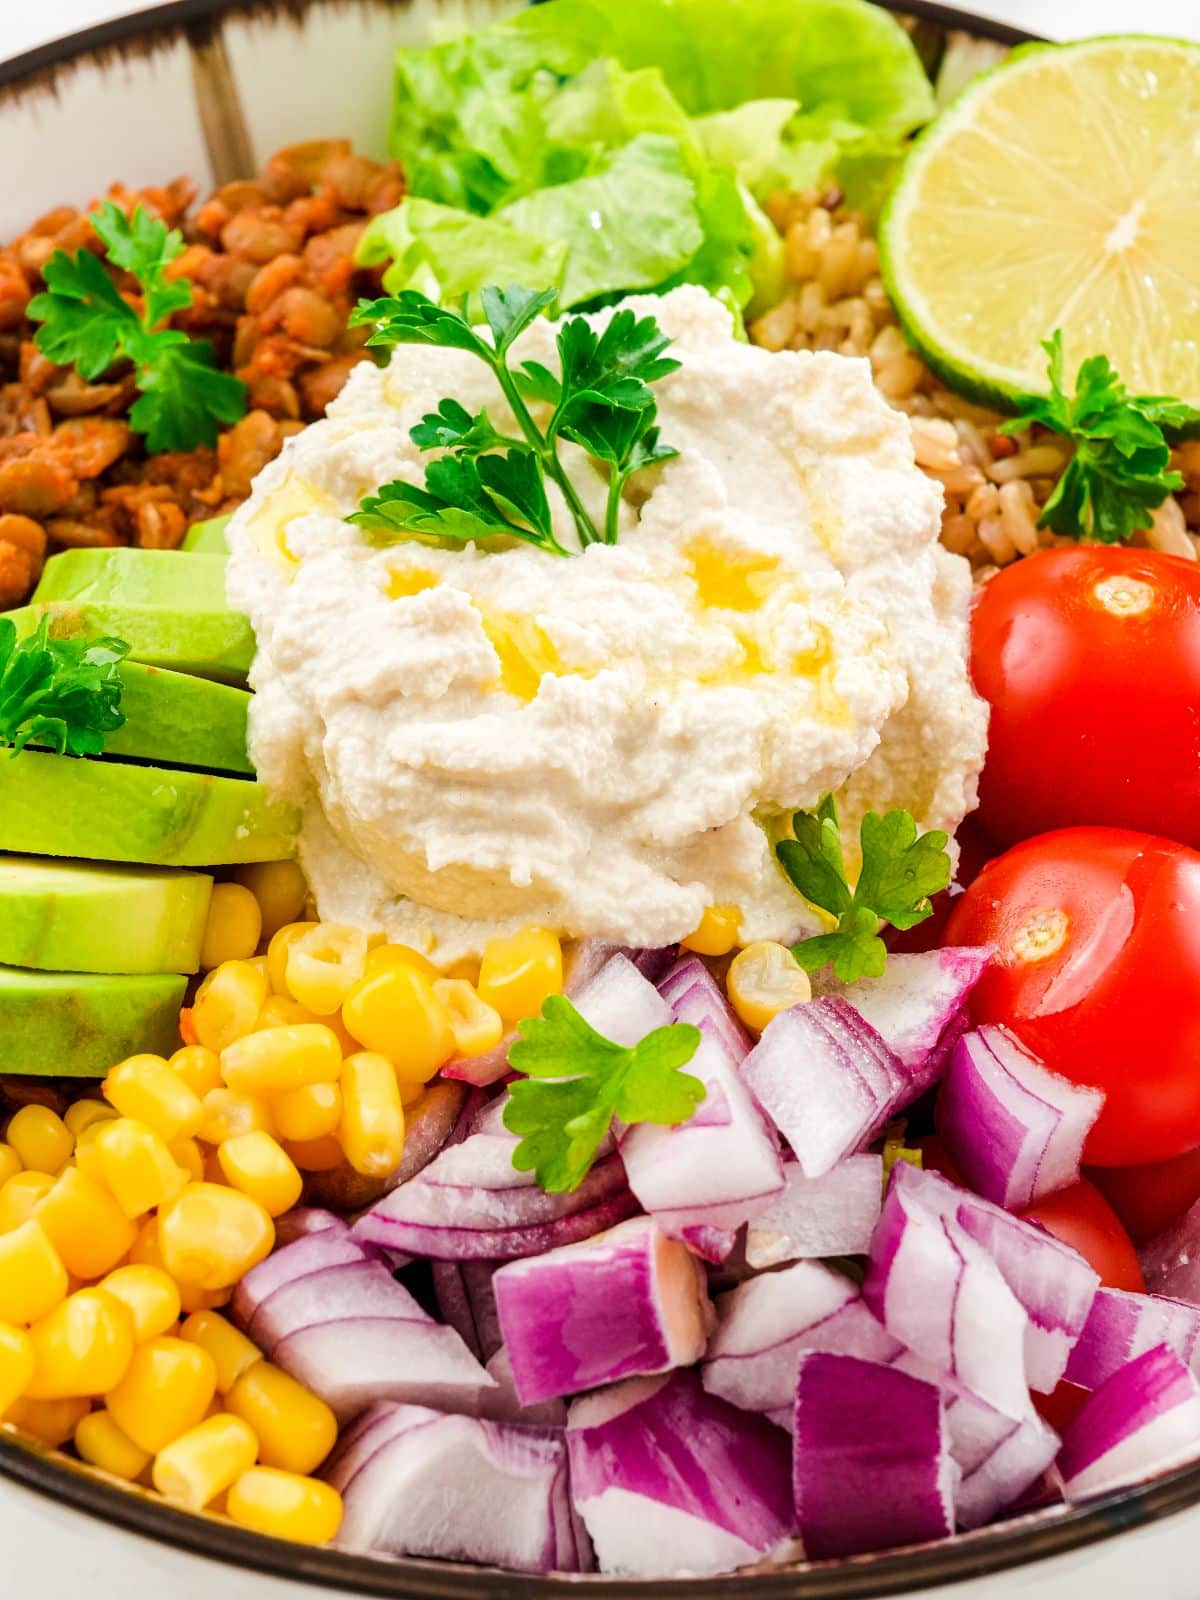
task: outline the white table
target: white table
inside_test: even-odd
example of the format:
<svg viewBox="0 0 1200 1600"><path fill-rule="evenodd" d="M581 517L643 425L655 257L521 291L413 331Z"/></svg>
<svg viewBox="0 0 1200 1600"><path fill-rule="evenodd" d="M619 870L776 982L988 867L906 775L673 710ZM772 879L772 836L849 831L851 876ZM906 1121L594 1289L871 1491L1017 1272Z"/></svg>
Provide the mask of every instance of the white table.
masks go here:
<svg viewBox="0 0 1200 1600"><path fill-rule="evenodd" d="M973 0L959 0L967 8L1058 38L1135 29L1144 32L1200 35L1200 12L1190 0ZM0 0L0 58L10 56L75 30L140 8L117 0L40 0L37 5L20 4L18 0Z"/></svg>

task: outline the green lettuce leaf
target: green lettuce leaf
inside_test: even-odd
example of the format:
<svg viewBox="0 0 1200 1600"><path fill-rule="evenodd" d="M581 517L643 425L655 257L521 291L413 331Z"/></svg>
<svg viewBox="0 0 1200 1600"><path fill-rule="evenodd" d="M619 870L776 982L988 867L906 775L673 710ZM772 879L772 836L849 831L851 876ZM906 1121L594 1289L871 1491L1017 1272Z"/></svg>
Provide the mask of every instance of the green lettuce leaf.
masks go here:
<svg viewBox="0 0 1200 1600"><path fill-rule="evenodd" d="M359 246L358 258L365 266L391 261L384 275L384 288L391 294L414 288L445 304L468 297L491 282L562 285L568 247L557 239L521 231L499 217L488 218L412 196L395 209L372 219Z"/></svg>

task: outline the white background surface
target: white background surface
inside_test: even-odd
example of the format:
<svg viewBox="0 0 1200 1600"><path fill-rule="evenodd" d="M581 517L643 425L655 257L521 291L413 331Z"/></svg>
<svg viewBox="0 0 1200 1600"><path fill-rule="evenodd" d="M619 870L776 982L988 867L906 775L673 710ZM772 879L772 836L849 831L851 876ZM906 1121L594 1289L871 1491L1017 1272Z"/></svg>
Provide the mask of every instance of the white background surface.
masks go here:
<svg viewBox="0 0 1200 1600"><path fill-rule="evenodd" d="M1054 37L1131 30L1200 36L1200 7L1195 0L973 0L957 0L966 9L972 9ZM0 57L6 57L85 26L141 7L109 0L0 0Z"/></svg>

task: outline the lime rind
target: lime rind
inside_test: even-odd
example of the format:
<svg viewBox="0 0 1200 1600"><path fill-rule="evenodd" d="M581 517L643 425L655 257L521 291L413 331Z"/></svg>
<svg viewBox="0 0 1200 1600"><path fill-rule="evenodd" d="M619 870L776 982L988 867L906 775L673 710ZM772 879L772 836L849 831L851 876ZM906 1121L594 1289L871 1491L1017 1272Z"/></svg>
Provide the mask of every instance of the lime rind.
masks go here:
<svg viewBox="0 0 1200 1600"><path fill-rule="evenodd" d="M1003 412L1013 412L1025 395L1049 395L1050 387L1040 348L1018 379L1012 366L996 364L938 333L937 318L928 311L921 289L907 272L904 258L912 219L918 212L916 190L929 159L956 133L975 124L978 107L991 96L996 81L1041 64L1050 56L1067 59L1109 51L1114 44L1133 51L1143 47L1168 54L1181 52L1200 63L1200 44L1187 40L1144 34L1108 35L1060 44L1034 42L1016 47L1004 60L970 81L914 142L880 219L879 242L882 277L910 344L941 380L970 400ZM1200 404L1200 394L1180 395L1192 405ZM1200 270L1196 277L1196 295L1200 300Z"/></svg>

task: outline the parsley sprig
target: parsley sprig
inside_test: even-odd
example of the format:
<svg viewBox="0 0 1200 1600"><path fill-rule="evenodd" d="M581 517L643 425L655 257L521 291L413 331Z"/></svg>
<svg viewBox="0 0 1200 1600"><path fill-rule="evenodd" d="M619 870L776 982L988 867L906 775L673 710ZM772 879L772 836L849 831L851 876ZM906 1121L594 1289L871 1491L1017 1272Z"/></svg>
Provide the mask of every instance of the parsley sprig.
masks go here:
<svg viewBox="0 0 1200 1600"><path fill-rule="evenodd" d="M219 425L235 423L245 412L246 388L240 380L217 369L211 343L163 325L171 315L192 305L193 291L186 279L169 277L166 270L184 248L183 238L139 204L129 215L108 200L90 219L112 266L134 275L141 292L139 310L120 292L102 261L90 251L54 252L42 271L48 290L29 301L28 316L42 324L34 337L38 350L57 365L74 365L86 381L95 381L122 359L133 362L139 395L128 416L134 430L145 435L148 451L187 450L215 444Z"/></svg>
<svg viewBox="0 0 1200 1600"><path fill-rule="evenodd" d="M884 974L887 952L879 931L884 923L907 930L931 914L930 897L949 886L951 871L947 834L934 829L919 836L912 816L900 808L881 815L869 811L862 819L860 834L862 867L853 890L846 875L836 803L829 794L815 812L797 812L792 819L794 838L780 840L774 848L782 870L806 900L837 918L836 930L803 940L792 949L795 959L810 973L832 962L836 976L844 982Z"/></svg>
<svg viewBox="0 0 1200 1600"><path fill-rule="evenodd" d="M96 755L102 752L106 735L119 729L127 720L119 708L123 684L118 669L130 646L115 638L53 640L49 633L49 618L44 615L34 633L19 641L13 620L0 616L0 746L8 746L15 755L31 743L51 747L57 754Z"/></svg>
<svg viewBox="0 0 1200 1600"><path fill-rule="evenodd" d="M517 1171L533 1171L541 1188L550 1194L575 1190L586 1176L613 1121L675 1125L687 1120L707 1095L703 1082L681 1070L692 1058L700 1043L700 1031L692 1024L674 1023L655 1029L632 1048L615 1043L593 1029L564 995L554 995L545 1000L540 1017L522 1020L508 1062L523 1077L511 1085L503 1121L510 1131L523 1136L512 1157Z"/></svg>
<svg viewBox="0 0 1200 1600"><path fill-rule="evenodd" d="M1184 478L1169 467L1170 448L1162 431L1200 423L1200 412L1169 396L1132 396L1104 354L1087 358L1078 369L1073 397L1066 392L1062 329L1042 344L1049 358L1050 397L1025 397L1019 415L1002 426L1001 433L1010 434L1037 423L1072 440L1076 450L1041 514L1040 524L1069 537L1116 544L1153 525L1153 511L1173 492L1184 487Z"/></svg>
<svg viewBox="0 0 1200 1600"><path fill-rule="evenodd" d="M365 499L349 520L367 529L377 544L416 534L463 542L500 536L519 539L555 555L569 554L554 534L546 481L555 483L569 508L580 546L616 542L622 490L632 474L678 454L661 441L651 384L680 366L664 354L669 342L652 317L637 318L631 310L617 312L598 334L582 316L564 320L557 333L558 373L533 360L511 367L508 358L516 338L555 301L556 290L486 287L479 296L492 340L475 330L462 312L441 306L414 290L389 299L360 302L350 322L375 327L368 343L379 347L414 344L469 351L490 367L520 431L513 436L497 430L485 409L474 414L449 397L410 431L419 448L447 452L427 465L423 489L396 479ZM563 440L577 444L608 469L608 488L603 529L597 528L582 501L559 451ZM540 427L530 406L549 406L549 419Z"/></svg>

